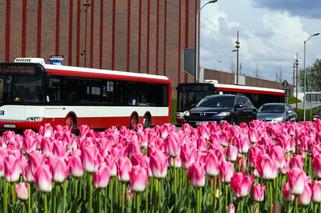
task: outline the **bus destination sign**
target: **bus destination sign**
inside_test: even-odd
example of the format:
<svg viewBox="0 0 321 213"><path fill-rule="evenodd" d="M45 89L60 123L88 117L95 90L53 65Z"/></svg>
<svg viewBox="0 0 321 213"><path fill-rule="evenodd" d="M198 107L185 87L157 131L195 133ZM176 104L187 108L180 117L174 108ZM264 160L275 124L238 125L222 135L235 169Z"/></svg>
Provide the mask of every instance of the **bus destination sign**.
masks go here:
<svg viewBox="0 0 321 213"><path fill-rule="evenodd" d="M4 65L0 66L0 74L25 74L30 75L35 74L35 67L33 66L14 65Z"/></svg>

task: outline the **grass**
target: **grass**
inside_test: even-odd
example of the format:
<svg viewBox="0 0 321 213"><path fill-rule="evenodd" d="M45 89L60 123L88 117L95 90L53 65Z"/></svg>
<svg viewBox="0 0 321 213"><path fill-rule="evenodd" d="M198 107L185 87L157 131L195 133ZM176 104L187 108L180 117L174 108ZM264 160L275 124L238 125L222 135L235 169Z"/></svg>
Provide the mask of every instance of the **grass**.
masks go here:
<svg viewBox="0 0 321 213"><path fill-rule="evenodd" d="M313 115L318 111L317 108L314 108L306 110L306 120L308 121L312 121L313 119ZM297 109L295 110L297 114L297 120L299 121L303 121L304 119L304 110L302 109Z"/></svg>
<svg viewBox="0 0 321 213"><path fill-rule="evenodd" d="M293 96L289 96L291 97L288 97L288 104L293 104L301 102L302 101Z"/></svg>

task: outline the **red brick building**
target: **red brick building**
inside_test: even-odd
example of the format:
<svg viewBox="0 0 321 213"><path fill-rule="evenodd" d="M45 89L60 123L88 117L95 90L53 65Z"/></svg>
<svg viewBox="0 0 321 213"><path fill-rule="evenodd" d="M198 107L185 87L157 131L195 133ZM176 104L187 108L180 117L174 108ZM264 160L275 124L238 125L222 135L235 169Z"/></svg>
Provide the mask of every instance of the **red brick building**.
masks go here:
<svg viewBox="0 0 321 213"><path fill-rule="evenodd" d="M196 12L199 7L199 0L53 0L49 1L41 0L0 0L0 47L0 61L11 61L18 57L42 57L49 60L50 55L63 55L65 59L65 65L81 66L165 75L171 78L175 89L178 82L194 81L194 77L183 71L183 48L195 48L196 22Z"/></svg>

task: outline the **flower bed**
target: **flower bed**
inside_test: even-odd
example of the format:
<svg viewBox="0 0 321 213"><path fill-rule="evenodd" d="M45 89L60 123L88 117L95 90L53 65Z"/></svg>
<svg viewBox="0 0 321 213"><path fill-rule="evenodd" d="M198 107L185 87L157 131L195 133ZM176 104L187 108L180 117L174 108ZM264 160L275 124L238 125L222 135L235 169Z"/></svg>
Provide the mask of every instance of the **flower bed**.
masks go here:
<svg viewBox="0 0 321 213"><path fill-rule="evenodd" d="M5 131L0 139L0 196L2 212L6 213L10 211L31 212L157 212L235 212L275 211L282 212L300 211L313 212L321 211L321 140L321 121L294 123L266 123L258 121L253 121L248 125L233 126L227 123L208 123L195 128L188 125L178 128L169 124L144 129L140 126L134 131L124 127L107 129L103 132L96 132L86 126L81 126L79 136L73 135L68 127L44 125L38 132L27 130L21 136L11 131Z"/></svg>

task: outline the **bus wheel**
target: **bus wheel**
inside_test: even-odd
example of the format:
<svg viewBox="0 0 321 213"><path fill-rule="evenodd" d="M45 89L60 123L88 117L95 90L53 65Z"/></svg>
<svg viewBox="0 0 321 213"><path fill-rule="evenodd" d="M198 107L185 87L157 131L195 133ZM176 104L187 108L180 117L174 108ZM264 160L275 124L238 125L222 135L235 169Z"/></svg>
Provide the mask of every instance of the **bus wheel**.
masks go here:
<svg viewBox="0 0 321 213"><path fill-rule="evenodd" d="M145 114L143 122L143 126L146 127L151 127L152 125L151 119L151 115L148 113L149 114Z"/></svg>
<svg viewBox="0 0 321 213"><path fill-rule="evenodd" d="M70 115L66 118L65 123L65 124L71 128L72 133L74 133L74 135L77 131L77 126L75 118L72 116Z"/></svg>
<svg viewBox="0 0 321 213"><path fill-rule="evenodd" d="M137 127L138 122L138 118L137 114L133 114L130 119L130 123L129 128L132 129L136 129Z"/></svg>

